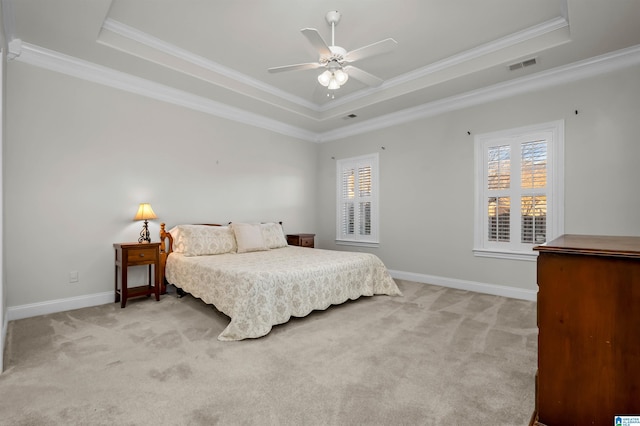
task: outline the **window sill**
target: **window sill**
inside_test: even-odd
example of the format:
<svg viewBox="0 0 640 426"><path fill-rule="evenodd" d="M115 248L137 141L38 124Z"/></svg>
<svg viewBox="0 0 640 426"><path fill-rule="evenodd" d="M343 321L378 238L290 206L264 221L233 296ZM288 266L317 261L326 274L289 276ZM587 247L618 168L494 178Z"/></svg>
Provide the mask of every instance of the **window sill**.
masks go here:
<svg viewBox="0 0 640 426"><path fill-rule="evenodd" d="M477 248L473 250L474 255L478 257L485 257L507 259L512 260L537 261L538 252L533 251L529 252L508 251L502 250L480 249Z"/></svg>
<svg viewBox="0 0 640 426"><path fill-rule="evenodd" d="M338 245L352 246L365 247L370 247L374 248L379 247L379 243L377 242L367 242L359 241L339 240L335 240L335 243Z"/></svg>

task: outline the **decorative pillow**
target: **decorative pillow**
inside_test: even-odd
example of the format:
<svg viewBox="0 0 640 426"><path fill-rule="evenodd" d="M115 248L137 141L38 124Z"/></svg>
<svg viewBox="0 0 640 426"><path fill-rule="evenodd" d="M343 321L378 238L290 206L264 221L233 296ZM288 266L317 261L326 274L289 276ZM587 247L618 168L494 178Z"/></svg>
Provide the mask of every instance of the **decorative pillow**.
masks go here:
<svg viewBox="0 0 640 426"><path fill-rule="evenodd" d="M170 230L174 241L173 246L173 250L186 256L212 255L236 252L237 246L233 231L230 227L226 226L190 225L179 225Z"/></svg>
<svg viewBox="0 0 640 426"><path fill-rule="evenodd" d="M265 243L260 224L236 223L232 223L231 226L235 235L237 246L237 252L242 253L256 251L261 251L268 250L268 247Z"/></svg>
<svg viewBox="0 0 640 426"><path fill-rule="evenodd" d="M263 223L261 225L262 235L267 247L270 249L285 247L288 245L282 226L278 223Z"/></svg>

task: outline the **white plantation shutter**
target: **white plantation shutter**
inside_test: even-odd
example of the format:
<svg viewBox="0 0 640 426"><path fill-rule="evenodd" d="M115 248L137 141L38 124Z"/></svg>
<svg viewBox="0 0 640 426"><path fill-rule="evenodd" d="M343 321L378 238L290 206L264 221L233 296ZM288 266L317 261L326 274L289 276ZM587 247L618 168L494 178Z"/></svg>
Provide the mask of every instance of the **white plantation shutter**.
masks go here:
<svg viewBox="0 0 640 426"><path fill-rule="evenodd" d="M476 221L474 254L485 256L521 258L519 254L535 259L534 246L549 241L562 233L563 225L562 200L563 122L553 122L539 125L476 136Z"/></svg>
<svg viewBox="0 0 640 426"><path fill-rule="evenodd" d="M355 235L355 183L356 167L349 167L342 170L341 193L341 201L342 215L340 223L341 231L342 236L346 237Z"/></svg>
<svg viewBox="0 0 640 426"><path fill-rule="evenodd" d="M547 206L548 146L550 142L548 135L542 135L542 140L530 140L521 144L521 209L520 213L521 219L521 244L541 244L547 241L546 229Z"/></svg>
<svg viewBox="0 0 640 426"><path fill-rule="evenodd" d="M377 222L378 210L378 182L377 178L378 168L378 153L359 157L338 160L337 165L337 199L337 241L342 242L365 243L378 243L378 226Z"/></svg>

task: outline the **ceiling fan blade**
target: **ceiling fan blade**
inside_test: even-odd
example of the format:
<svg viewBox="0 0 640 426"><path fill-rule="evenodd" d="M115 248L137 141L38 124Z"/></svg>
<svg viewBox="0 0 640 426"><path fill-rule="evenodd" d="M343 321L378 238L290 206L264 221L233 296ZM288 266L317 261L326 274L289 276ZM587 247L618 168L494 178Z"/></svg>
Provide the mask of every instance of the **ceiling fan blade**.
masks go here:
<svg viewBox="0 0 640 426"><path fill-rule="evenodd" d="M319 68L325 65L315 62L317 63L306 63L290 65L277 67L268 68L268 72L273 73L281 72L286 71L292 71L303 70L314 69Z"/></svg>
<svg viewBox="0 0 640 426"><path fill-rule="evenodd" d="M349 76L369 86L376 87L381 85L385 81L377 77L356 67L348 65L343 68L345 72L347 72Z"/></svg>
<svg viewBox="0 0 640 426"><path fill-rule="evenodd" d="M306 37L313 46L320 54L321 57L331 57L331 52L327 44L316 29L310 28L305 28L301 30L302 34Z"/></svg>
<svg viewBox="0 0 640 426"><path fill-rule="evenodd" d="M389 38L357 49L356 49L345 54L345 62L353 62L367 57L389 52L397 46L397 42L393 38Z"/></svg>

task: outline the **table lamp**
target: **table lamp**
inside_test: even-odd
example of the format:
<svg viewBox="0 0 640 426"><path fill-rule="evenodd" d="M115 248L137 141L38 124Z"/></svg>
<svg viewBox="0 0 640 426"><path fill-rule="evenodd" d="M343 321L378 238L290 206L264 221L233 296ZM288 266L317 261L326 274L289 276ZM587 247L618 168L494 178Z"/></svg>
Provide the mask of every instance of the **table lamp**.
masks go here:
<svg viewBox="0 0 640 426"><path fill-rule="evenodd" d="M144 220L143 230L140 233L140 237L138 240L139 243L151 243L150 235L148 227L148 220L152 219L156 219L157 217L149 203L141 203L133 221Z"/></svg>

